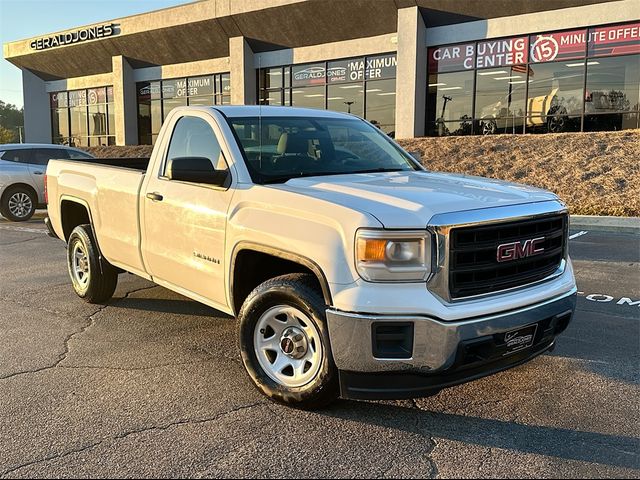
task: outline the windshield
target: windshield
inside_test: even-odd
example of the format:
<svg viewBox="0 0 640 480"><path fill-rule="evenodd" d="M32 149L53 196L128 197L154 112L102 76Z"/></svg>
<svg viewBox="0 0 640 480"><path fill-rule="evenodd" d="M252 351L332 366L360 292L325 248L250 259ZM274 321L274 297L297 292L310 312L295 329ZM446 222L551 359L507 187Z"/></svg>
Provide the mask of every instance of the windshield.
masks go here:
<svg viewBox="0 0 640 480"><path fill-rule="evenodd" d="M406 153L399 148L380 130L356 118L266 117L228 118L237 136L253 181L257 183L269 183L284 182L292 178L314 176L415 170L419 168ZM261 124L262 136L258 135Z"/></svg>

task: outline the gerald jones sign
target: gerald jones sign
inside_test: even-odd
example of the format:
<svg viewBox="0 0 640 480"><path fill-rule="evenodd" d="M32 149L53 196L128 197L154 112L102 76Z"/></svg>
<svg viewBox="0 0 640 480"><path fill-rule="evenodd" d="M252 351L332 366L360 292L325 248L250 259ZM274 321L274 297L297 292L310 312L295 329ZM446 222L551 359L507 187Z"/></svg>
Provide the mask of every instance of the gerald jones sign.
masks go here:
<svg viewBox="0 0 640 480"><path fill-rule="evenodd" d="M118 33L117 24L104 24L80 29L75 31L58 34L33 40L30 44L31 49L42 50L55 47L73 44L112 36Z"/></svg>

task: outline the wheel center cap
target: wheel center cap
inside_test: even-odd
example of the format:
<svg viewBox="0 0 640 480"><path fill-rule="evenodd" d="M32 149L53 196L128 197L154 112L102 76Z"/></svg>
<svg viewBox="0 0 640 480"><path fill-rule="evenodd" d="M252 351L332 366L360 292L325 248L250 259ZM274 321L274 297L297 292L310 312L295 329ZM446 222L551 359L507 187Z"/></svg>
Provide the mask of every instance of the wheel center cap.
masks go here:
<svg viewBox="0 0 640 480"><path fill-rule="evenodd" d="M288 327L283 333L280 340L280 347L283 353L291 358L298 359L302 358L306 355L308 346L307 337L301 329L294 327Z"/></svg>

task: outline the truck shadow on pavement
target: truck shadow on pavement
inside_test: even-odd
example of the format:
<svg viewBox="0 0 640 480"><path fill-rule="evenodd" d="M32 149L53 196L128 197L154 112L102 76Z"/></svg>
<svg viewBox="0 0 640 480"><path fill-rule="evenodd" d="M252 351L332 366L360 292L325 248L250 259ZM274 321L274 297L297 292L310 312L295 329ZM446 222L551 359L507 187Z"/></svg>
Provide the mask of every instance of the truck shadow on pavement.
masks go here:
<svg viewBox="0 0 640 480"><path fill-rule="evenodd" d="M220 311L186 298L182 299L164 298L133 298L125 297L123 298L115 298L108 303L109 308L119 309L136 310L166 314L170 314L213 317L224 319L233 319L233 317Z"/></svg>
<svg viewBox="0 0 640 480"><path fill-rule="evenodd" d="M351 401L340 401L329 409L320 413L343 420L376 425L383 428L398 429L430 438L439 438L491 448L509 449L521 452L584 462L592 462L619 467L635 469L640 468L640 438L545 426L527 425L502 420L473 417L447 413L427 411L399 406Z"/></svg>

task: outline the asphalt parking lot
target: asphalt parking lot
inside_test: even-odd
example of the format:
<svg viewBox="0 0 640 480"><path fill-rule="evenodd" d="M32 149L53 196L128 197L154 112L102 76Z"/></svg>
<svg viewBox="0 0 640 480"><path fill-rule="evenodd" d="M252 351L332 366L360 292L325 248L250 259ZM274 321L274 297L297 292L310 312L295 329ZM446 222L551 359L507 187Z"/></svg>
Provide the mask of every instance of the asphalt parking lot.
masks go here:
<svg viewBox="0 0 640 480"><path fill-rule="evenodd" d="M41 217L18 225L0 219L0 477L139 477L539 477L640 477L640 236L589 231L569 241L580 292L577 315L552 354L546 354L519 368L441 392L436 397L402 402L338 402L327 411L303 412L275 405L257 393L246 376L235 347L235 319L129 274L121 275L115 298L105 308L86 304L75 296L67 276L64 244L45 236Z"/></svg>

